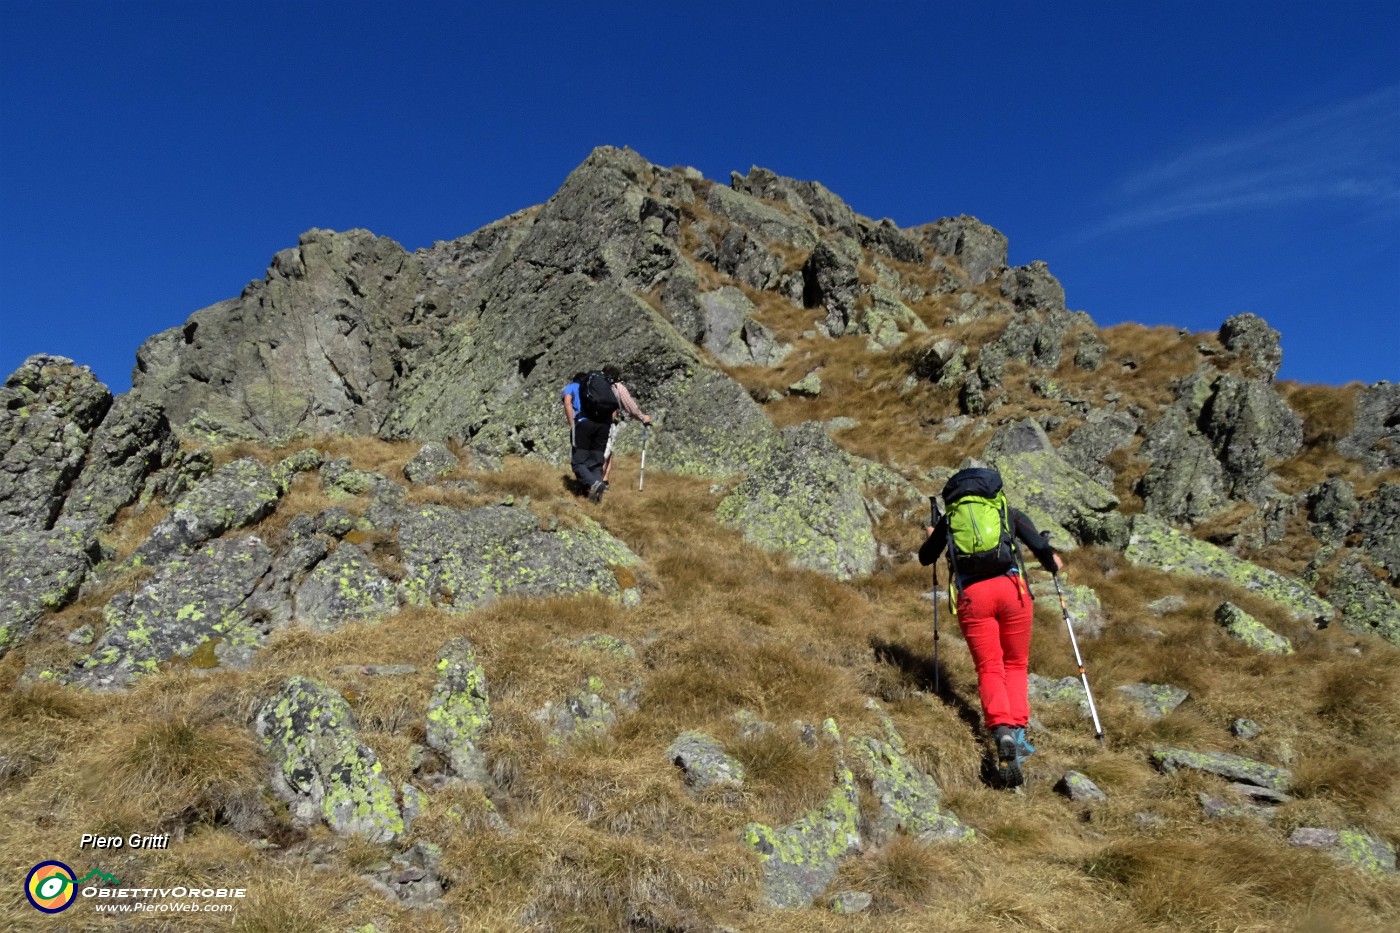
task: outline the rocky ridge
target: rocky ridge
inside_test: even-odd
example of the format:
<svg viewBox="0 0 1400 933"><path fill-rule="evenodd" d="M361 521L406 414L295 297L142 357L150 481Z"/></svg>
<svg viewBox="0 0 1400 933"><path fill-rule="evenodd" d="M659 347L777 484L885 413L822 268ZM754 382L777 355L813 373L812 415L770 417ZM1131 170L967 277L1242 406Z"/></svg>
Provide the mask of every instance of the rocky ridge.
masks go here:
<svg viewBox="0 0 1400 933"><path fill-rule="evenodd" d="M1266 621L1224 598L1210 612L1230 651L1290 657L1301 634L1336 624L1379 652L1400 647L1394 528L1400 523L1400 391L1387 382L1356 390L1352 422L1322 441L1277 382L1281 335L1251 313L1229 318L1215 335L1174 335L1171 384L1140 388L1134 374L1154 359L1065 305L1065 292L1044 263L1008 267L1006 237L967 215L909 229L859 216L826 188L756 168L720 186L687 169L660 168L627 149L594 151L550 200L462 238L413 253L365 231L311 231L273 258L265 277L141 346L131 393L115 399L85 368L58 357L32 356L0 389L0 644L17 690L40 684L123 692L173 671L256 672L270 646L426 612L465 618L505 601L600 600L617 612L645 612L666 573L619 529L577 509L491 489L513 458L558 466L566 460L556 392L585 361L616 361L657 422L647 466L714 483L714 519L792 566L847 583L900 572L927 509L925 495L971 456L1002 471L1012 497L1059 545L1184 582L1234 588ZM417 815L467 787L485 788L484 826L507 834L511 779L489 755L494 677L465 637L442 638L413 771L390 780L341 689L310 676L290 676L267 692L250 724L270 765L267 783L290 825L392 846L409 837ZM909 753L895 721L873 700L858 717L792 726L800 745L830 759L830 794L790 821L733 826L753 861L763 902L777 908L863 904L831 888L848 860L907 836L928 847L977 839L976 826L946 809L939 780ZM648 703L647 647L600 632L566 649L585 675L557 689L531 718L557 754L609 739ZM1238 813L1212 798L1204 813L1270 817L1294 778L1273 763L1162 746L1144 756L1165 773L1190 768L1257 789ZM688 795L741 801L748 781L743 765L696 721L656 751ZM454 881L433 850L414 845L372 883L412 907L440 905ZM1112 639L1125 607L1078 585L1067 593L1080 637ZM401 469L391 473L322 450L334 434L409 443ZM1363 868L1394 871L1393 841L1340 824L1300 838L1302 847L1362 839ZM1189 692L1175 685L1132 683L1119 691L1149 721L1171 716ZM876 406L897 407L915 441L892 454ZM1036 682L1039 703L1081 703L1079 680ZM1106 796L1085 774L1065 772L1060 793L1080 803ZM65 608L87 596L101 601L90 622L60 632ZM731 741L788 731L749 715ZM1317 477L1299 464L1325 448L1334 469ZM145 515L156 520L127 543L118 535Z"/></svg>

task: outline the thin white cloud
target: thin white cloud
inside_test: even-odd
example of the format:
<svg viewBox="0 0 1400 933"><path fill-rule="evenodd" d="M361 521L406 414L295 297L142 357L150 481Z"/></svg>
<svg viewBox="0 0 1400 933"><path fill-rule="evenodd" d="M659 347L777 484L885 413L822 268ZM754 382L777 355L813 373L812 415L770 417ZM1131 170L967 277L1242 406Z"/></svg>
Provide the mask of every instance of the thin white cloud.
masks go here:
<svg viewBox="0 0 1400 933"><path fill-rule="evenodd" d="M1118 231L1158 225L1187 218L1231 212L1262 210L1319 201L1358 202L1369 213L1400 216L1400 86L1391 86L1355 100L1297 116L1235 137L1197 146L1124 178L1107 197L1112 204L1107 217L1075 239L1086 240Z"/></svg>

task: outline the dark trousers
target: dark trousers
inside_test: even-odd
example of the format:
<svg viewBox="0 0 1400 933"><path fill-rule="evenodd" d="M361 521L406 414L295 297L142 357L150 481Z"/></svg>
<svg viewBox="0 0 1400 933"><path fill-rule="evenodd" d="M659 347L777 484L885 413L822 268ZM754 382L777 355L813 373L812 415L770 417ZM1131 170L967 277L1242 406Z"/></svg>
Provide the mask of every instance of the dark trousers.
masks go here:
<svg viewBox="0 0 1400 933"><path fill-rule="evenodd" d="M596 482L602 480L602 470L609 433L610 424L585 420L577 420L574 425L571 464L575 476L584 487L590 487Z"/></svg>

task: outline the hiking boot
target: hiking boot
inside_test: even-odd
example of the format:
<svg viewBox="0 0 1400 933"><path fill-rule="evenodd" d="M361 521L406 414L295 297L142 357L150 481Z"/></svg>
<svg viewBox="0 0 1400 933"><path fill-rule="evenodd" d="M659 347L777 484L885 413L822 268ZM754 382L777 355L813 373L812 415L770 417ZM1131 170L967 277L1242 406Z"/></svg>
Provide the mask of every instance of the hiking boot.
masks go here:
<svg viewBox="0 0 1400 933"><path fill-rule="evenodd" d="M1026 727L1023 726L1014 728L1012 733L1016 743L1018 760L1023 761L1031 755L1036 754L1036 749L1029 741L1026 734Z"/></svg>
<svg viewBox="0 0 1400 933"><path fill-rule="evenodd" d="M1006 726L998 726L995 731L995 739L997 759L997 772L1003 786L1009 788L1019 787L1023 782L1021 767L1021 758L1018 752L1017 740L1013 728Z"/></svg>
<svg viewBox="0 0 1400 933"><path fill-rule="evenodd" d="M602 496L606 489L606 484L600 480L595 482L590 486L587 498L591 502L596 504L601 502Z"/></svg>

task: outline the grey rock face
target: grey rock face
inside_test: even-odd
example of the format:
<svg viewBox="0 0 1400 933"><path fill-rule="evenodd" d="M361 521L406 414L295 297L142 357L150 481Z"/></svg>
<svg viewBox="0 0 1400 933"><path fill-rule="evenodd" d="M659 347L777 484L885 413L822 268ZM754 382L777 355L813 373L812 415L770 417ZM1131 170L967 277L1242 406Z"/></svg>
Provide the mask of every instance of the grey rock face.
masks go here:
<svg viewBox="0 0 1400 933"><path fill-rule="evenodd" d="M945 218L921 228L920 232L931 250L939 255L955 257L968 276L972 285L981 284L1000 274L1007 266L1008 240L1000 232L968 215L961 215L953 218Z"/></svg>
<svg viewBox="0 0 1400 933"><path fill-rule="evenodd" d="M54 527L69 487L79 475L92 434L109 409L112 398L106 387L95 379L90 370L62 357L35 355L26 360L0 387L0 535L20 530L40 531Z"/></svg>
<svg viewBox="0 0 1400 933"><path fill-rule="evenodd" d="M374 843L392 842L404 832L404 822L393 791L373 751L358 740L352 712L346 702L336 691L308 678L294 677L287 680L279 691L264 703L256 719L256 731L274 764L273 792L289 806L295 819L304 825L323 821L337 834L358 836Z"/></svg>
<svg viewBox="0 0 1400 933"><path fill-rule="evenodd" d="M1002 272L999 282L1001 292L1018 309L1036 309L1048 312L1065 312L1065 295L1063 287L1049 271L1047 263L1040 261L1035 261L1026 266L1013 267Z"/></svg>
<svg viewBox="0 0 1400 933"><path fill-rule="evenodd" d="M855 212L838 197L818 182L802 181L779 176L769 170L753 166L747 176L731 173L731 187L752 197L782 203L790 210L807 217L820 226L834 229L851 238L859 237L858 219Z"/></svg>
<svg viewBox="0 0 1400 933"><path fill-rule="evenodd" d="M789 553L794 563L843 579L871 572L878 557L872 526L862 493L862 479L850 456L838 448L818 423L808 423L783 430L783 446L755 464L747 476L720 505L716 513L719 521L742 528L745 538L765 548Z"/></svg>
<svg viewBox="0 0 1400 933"><path fill-rule="evenodd" d="M1013 316L1002 334L993 345L1007 359L1021 360L1036 368L1054 370L1060 363L1066 338L1075 324L1074 316L1062 308L1048 308L1032 305ZM1033 300L1049 300L1037 295Z"/></svg>
<svg viewBox="0 0 1400 933"><path fill-rule="evenodd" d="M60 517L63 521L93 523L103 525L110 523L120 509L138 498L149 475L166 467L176 456L179 445L163 412L153 406L126 396L119 396L93 435L86 464L69 492Z"/></svg>
<svg viewBox="0 0 1400 933"><path fill-rule="evenodd" d="M395 333L415 317L415 298L423 289L421 266L396 243L361 230L339 233L315 229L302 235L299 246L276 254L263 281L251 284L241 296L196 312L185 324L152 337L138 350L132 395L161 407L178 428L218 438L284 439L297 433L334 432L373 434L381 427L406 357Z"/></svg>
<svg viewBox="0 0 1400 933"><path fill-rule="evenodd" d="M1194 430L1194 424L1188 412L1174 406L1145 431L1142 455L1150 464L1140 486L1145 512L1172 522L1194 523L1202 520L1223 506L1225 502L1224 472L1208 441Z"/></svg>
<svg viewBox="0 0 1400 933"><path fill-rule="evenodd" d="M248 648L259 644L267 633L250 614L249 598L272 565L272 552L258 537L220 539L162 565L155 575L133 594L119 593L104 607L105 632L81 664L79 681L96 688L123 688L140 676L155 672L165 662L177 659L189 660L203 650L205 665L212 666L224 650Z"/></svg>
<svg viewBox="0 0 1400 933"><path fill-rule="evenodd" d="M1374 494L1366 498L1361 506L1356 528L1360 536L1360 547L1389 572L1392 584L1400 584L1400 483L1383 483Z"/></svg>
<svg viewBox="0 0 1400 933"><path fill-rule="evenodd" d="M888 258L914 264L925 262L924 253L917 244L888 218L875 223L865 220L861 220L861 244L872 251Z"/></svg>
<svg viewBox="0 0 1400 933"><path fill-rule="evenodd" d="M0 536L0 657L29 638L44 612L61 609L74 599L86 574L99 558L97 542L86 529L61 526L51 530L16 529Z"/></svg>
<svg viewBox="0 0 1400 933"><path fill-rule="evenodd" d="M705 348L722 364L731 366L752 365L774 365L782 360L791 348L777 345L771 330L753 318L756 308L740 289L725 285L719 289L699 295L698 300L702 324L700 341Z"/></svg>
<svg viewBox="0 0 1400 933"><path fill-rule="evenodd" d="M136 552L141 561L159 561L174 554L191 549L231 529L243 527L263 519L274 511L282 493L281 487L270 471L254 458L244 458L222 466L182 498L170 515L155 528L150 537Z"/></svg>
<svg viewBox="0 0 1400 933"><path fill-rule="evenodd" d="M1266 381L1273 381L1281 365L1282 353L1280 342L1280 333L1254 314L1242 313L1231 317L1224 321L1218 333L1219 339L1224 347L1247 360L1254 372Z"/></svg>
<svg viewBox="0 0 1400 933"><path fill-rule="evenodd" d="M1206 435L1211 438L1218 458L1222 464L1227 491L1232 498L1258 503L1263 502L1273 491L1268 481L1268 465L1293 455L1302 445L1302 422L1272 387L1262 382L1223 375L1216 382L1214 393L1202 413L1202 426Z"/></svg>
<svg viewBox="0 0 1400 933"><path fill-rule="evenodd" d="M1400 467L1400 383L1381 381L1370 385L1360 393L1356 404L1353 431L1337 443L1338 450L1361 461L1370 469L1377 471Z"/></svg>
<svg viewBox="0 0 1400 933"><path fill-rule="evenodd" d="M1106 461L1110 454L1128 445L1139 430L1137 421L1128 413L1096 408L1089 414L1084 423L1069 435L1059 452L1067 462L1107 488L1113 488L1115 473Z"/></svg>
<svg viewBox="0 0 1400 933"><path fill-rule="evenodd" d="M485 754L478 745L491 723L490 703L485 672L477 658L471 643L467 638L455 638L445 644L439 653L437 663L438 678L427 710L427 743L446 757L453 773L470 782L486 784L489 780Z"/></svg>
<svg viewBox="0 0 1400 933"><path fill-rule="evenodd" d="M852 241L842 238L828 238L821 241L812 251L803 270L805 285L803 299L806 307L820 307L826 309L826 317L823 323L828 334L834 337L842 336L854 318L859 288L857 269L862 257L858 246Z"/></svg>
<svg viewBox="0 0 1400 933"><path fill-rule="evenodd" d="M436 605L462 612L506 594L534 596L595 591L621 600L640 598L619 584L617 569L635 566L639 561L627 547L590 521L576 529L541 530L539 517L529 509L496 505L464 511L438 506L426 506L397 515L400 548L406 573L400 590L408 602L418 605Z"/></svg>
<svg viewBox="0 0 1400 933"><path fill-rule="evenodd" d="M1342 559L1335 575L1329 597L1338 610L1342 625L1350 631L1362 634L1375 634L1400 648L1400 605L1388 589L1367 567L1364 561L1354 554L1349 554Z"/></svg>
<svg viewBox="0 0 1400 933"><path fill-rule="evenodd" d="M342 541L327 558L318 563L297 589L295 595L295 615L302 623L320 631L334 631L347 621L376 618L396 611L398 607L395 584L381 573L358 546Z"/></svg>
<svg viewBox="0 0 1400 933"><path fill-rule="evenodd" d="M1340 544L1356 523L1359 512L1358 502L1350 483L1340 478L1332 478L1308 490L1306 499L1312 534L1321 542L1335 546Z"/></svg>
<svg viewBox="0 0 1400 933"><path fill-rule="evenodd" d="M705 202L710 211L752 232L762 241L796 247L808 251L817 245L817 236L811 229L788 214L735 190L716 185L710 189Z"/></svg>

